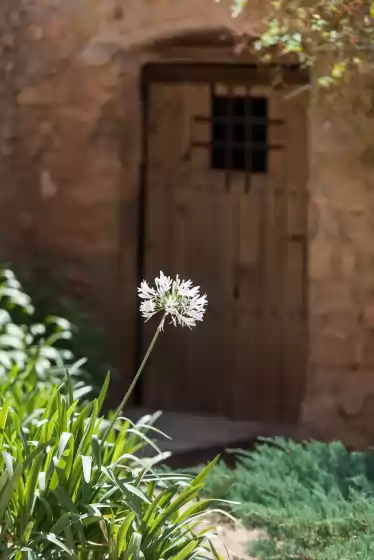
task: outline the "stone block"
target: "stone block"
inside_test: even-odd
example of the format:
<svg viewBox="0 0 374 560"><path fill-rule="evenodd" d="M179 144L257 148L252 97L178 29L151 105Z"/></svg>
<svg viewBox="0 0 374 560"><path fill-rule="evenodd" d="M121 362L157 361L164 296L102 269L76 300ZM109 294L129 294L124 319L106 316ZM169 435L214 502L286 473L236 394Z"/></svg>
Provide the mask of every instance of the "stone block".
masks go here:
<svg viewBox="0 0 374 560"><path fill-rule="evenodd" d="M374 300L373 300L369 302L368 302L365 307L363 313L363 322L365 327L372 331L374 331Z"/></svg>
<svg viewBox="0 0 374 560"><path fill-rule="evenodd" d="M317 281L311 281L309 288L309 308L311 316L325 315L330 315L336 310L350 310L355 308L357 304L355 298L355 293L353 284L344 280L339 280L324 279Z"/></svg>
<svg viewBox="0 0 374 560"><path fill-rule="evenodd" d="M90 66L102 66L108 64L119 50L120 46L118 43L102 42L96 42L93 40L90 45L89 44L81 54L80 58L84 63Z"/></svg>
<svg viewBox="0 0 374 560"><path fill-rule="evenodd" d="M20 105L38 105L44 102L40 93L37 88L31 87L26 87L22 90L21 90L17 97L17 100Z"/></svg>
<svg viewBox="0 0 374 560"><path fill-rule="evenodd" d="M334 248L333 243L318 238L311 242L309 249L309 268L308 266L310 280L329 280L332 275L332 271L331 267L332 263L332 256Z"/></svg>
<svg viewBox="0 0 374 560"><path fill-rule="evenodd" d="M358 308L352 307L345 309L335 309L327 315L325 316L324 323L325 328L334 336L339 338L347 336L354 336L358 333L360 326Z"/></svg>
<svg viewBox="0 0 374 560"><path fill-rule="evenodd" d="M341 273L344 278L348 280L353 278L357 271L357 260L356 251L354 247L348 243L344 243L340 248L340 259Z"/></svg>
<svg viewBox="0 0 374 560"><path fill-rule="evenodd" d="M374 373L374 332L365 332L363 339L363 344L362 357L363 367L368 368L373 368Z"/></svg>
<svg viewBox="0 0 374 560"><path fill-rule="evenodd" d="M350 368L356 365L358 357L359 343L356 337L338 332L334 329L326 328L315 340L311 340L311 348L313 352L313 357L318 366L322 368L338 367L345 367Z"/></svg>

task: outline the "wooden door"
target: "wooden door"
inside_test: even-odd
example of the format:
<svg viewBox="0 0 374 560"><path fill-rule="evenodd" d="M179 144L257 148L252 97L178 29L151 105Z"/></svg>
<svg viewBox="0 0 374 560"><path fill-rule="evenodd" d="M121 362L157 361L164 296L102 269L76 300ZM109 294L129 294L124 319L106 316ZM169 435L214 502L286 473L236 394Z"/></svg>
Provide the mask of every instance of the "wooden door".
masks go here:
<svg viewBox="0 0 374 560"><path fill-rule="evenodd" d="M145 405L154 408L223 415L238 419L273 421L294 421L298 415L305 373L306 337L305 265L306 191L306 116L304 95L291 102L285 100L284 92L255 86L242 80L225 85L223 73L221 80L195 81L188 76L177 81L150 81L147 91L148 106L144 238L144 276L151 281L162 270L167 274L193 280L208 296L208 309L205 320L193 330L169 327L162 336L151 359L145 379L144 392ZM144 326L143 341L145 347L156 325L152 320Z"/></svg>

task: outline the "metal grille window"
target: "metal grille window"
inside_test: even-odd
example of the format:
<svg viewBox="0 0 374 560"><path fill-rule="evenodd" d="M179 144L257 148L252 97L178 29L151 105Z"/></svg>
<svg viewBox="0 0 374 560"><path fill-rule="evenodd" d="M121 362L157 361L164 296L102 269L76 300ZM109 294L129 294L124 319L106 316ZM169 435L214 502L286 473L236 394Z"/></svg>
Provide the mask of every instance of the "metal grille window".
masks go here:
<svg viewBox="0 0 374 560"><path fill-rule="evenodd" d="M245 171L251 173L266 173L268 165L268 101L266 97L219 95L213 93L211 101L211 168L219 170L230 170Z"/></svg>

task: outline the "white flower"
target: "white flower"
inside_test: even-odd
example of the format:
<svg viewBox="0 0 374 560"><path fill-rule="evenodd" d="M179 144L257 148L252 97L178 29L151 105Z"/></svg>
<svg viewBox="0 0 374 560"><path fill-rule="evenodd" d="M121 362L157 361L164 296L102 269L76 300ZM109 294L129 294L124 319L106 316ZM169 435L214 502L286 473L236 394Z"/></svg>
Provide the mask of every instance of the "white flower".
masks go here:
<svg viewBox="0 0 374 560"><path fill-rule="evenodd" d="M171 278L164 275L162 271L160 273L160 277L155 279L155 282L157 289L158 294L161 296L165 294L169 291L172 286L172 282L173 283Z"/></svg>
<svg viewBox="0 0 374 560"><path fill-rule="evenodd" d="M139 297L143 300L140 306L140 310L144 318L148 320L156 314L160 312L164 314L164 318L170 315L171 321L175 327L177 324L191 328L195 326L198 321L202 321L205 313L205 308L207 304L207 295L201 296L199 287L193 286L191 280L185 281L180 279L178 275L174 281L161 271L159 277L155 279L155 288L149 286L147 282L143 281L138 289ZM164 321L162 321L160 327L162 330Z"/></svg>

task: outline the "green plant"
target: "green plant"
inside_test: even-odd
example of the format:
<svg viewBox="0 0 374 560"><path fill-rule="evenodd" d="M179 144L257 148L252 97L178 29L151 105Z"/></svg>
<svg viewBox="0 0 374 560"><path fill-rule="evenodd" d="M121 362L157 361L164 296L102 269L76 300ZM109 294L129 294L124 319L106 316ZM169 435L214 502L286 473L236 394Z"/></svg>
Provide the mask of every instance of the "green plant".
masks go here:
<svg viewBox="0 0 374 560"><path fill-rule="evenodd" d="M67 279L71 277L72 271L68 265L51 265L51 259L37 255L30 261L17 263L16 270L27 292L31 297L35 307L34 316L38 322L43 322L46 316L52 315L66 318L70 323L73 336L64 341L64 347L69 350L78 358L83 357L87 359L86 367L89 371L92 381L101 387L108 368L109 343L105 329L96 315L88 301L80 301L67 286ZM115 373L112 367L112 378Z"/></svg>
<svg viewBox="0 0 374 560"><path fill-rule="evenodd" d="M0 458L0 559L64 558L87 559L123 559L172 560L213 558L214 550L207 533L195 528L210 503L208 499L194 503L212 465L193 480L181 475L172 474L156 475L151 467L161 459L159 454L149 460L135 456L145 444L151 442L147 435L152 429L152 418L146 419L135 425L123 418L115 418L114 423L99 416L108 384L109 377L99 397L80 408L68 389L65 397L57 388L49 396L42 410L22 423L14 410L5 399L0 412L0 443L2 451Z"/></svg>
<svg viewBox="0 0 374 560"><path fill-rule="evenodd" d="M67 368L74 379L74 393L77 398L81 398L90 393L92 388L89 382L89 375L83 368L84 360L76 361L72 352L66 347L72 336L72 325L65 319L53 316L46 317L43 322L37 322L33 320L35 312L31 299L25 292L13 272L7 269L0 269L0 396L9 395L13 402L14 406L18 406L20 410L26 410L28 404L31 411L34 407L34 396L39 394L43 388L49 389L64 382Z"/></svg>
<svg viewBox="0 0 374 560"><path fill-rule="evenodd" d="M251 548L252 553L265 560L303 559L324 560L368 560L374 557L374 456L370 453L349 452L339 441L330 444L313 442L304 445L282 439L266 440L253 452L239 452L236 466L233 470L222 464L217 465L208 478L206 488L207 494L237 502L231 506L232 512L250 526L265 528L271 540L260 541Z"/></svg>
<svg viewBox="0 0 374 560"><path fill-rule="evenodd" d="M109 383L109 374L98 397L84 405L74 397L75 382L69 375L64 384L53 388L50 383L38 383L35 392L35 409L20 412L20 404L15 405L13 391L4 391L0 401L0 560L33 560L39 558L73 558L77 560L198 560L220 558L212 543L213 534L210 529L201 529L200 523L213 500L199 498L206 478L216 462L212 462L194 478L176 473L156 473L153 468L164 457L150 439L153 418L146 418L134 425L120 414L162 330L167 316L191 327L195 321L202 319L206 297L198 298L198 289L177 280L173 282L173 291L168 294L169 279L161 275L155 291L144 282L139 292L144 301L141 307L143 315L150 314L153 298L157 297L157 310L162 312L161 322L135 377L119 408L107 418L100 416ZM145 445L153 447L156 453L150 458L140 457L139 453ZM15 375L14 386L23 385L19 377Z"/></svg>

